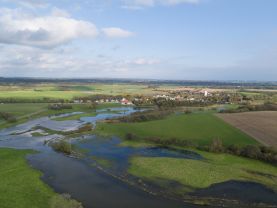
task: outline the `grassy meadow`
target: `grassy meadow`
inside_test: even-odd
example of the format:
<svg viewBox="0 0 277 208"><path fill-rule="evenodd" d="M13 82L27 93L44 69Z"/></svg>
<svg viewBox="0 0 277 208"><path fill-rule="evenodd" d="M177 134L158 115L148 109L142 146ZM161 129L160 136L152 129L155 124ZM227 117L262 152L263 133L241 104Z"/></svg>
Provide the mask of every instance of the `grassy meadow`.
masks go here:
<svg viewBox="0 0 277 208"><path fill-rule="evenodd" d="M0 112L5 112L13 114L13 115L18 117L30 114L43 110L47 108L48 104L42 103L31 103L33 104L25 103L21 103L19 104L0 104Z"/></svg>
<svg viewBox="0 0 277 208"><path fill-rule="evenodd" d="M87 116L93 116L97 114L91 109L89 104L72 104L72 109L53 110L49 110L48 108L48 104L42 103L17 103L15 104L0 104L0 112L5 112L10 113L16 117L18 121L11 123L10 123L0 119L0 129L6 128L20 124L32 119L35 119L44 116L48 116L52 115L68 113L75 112L83 112L83 114L78 115L74 115L62 118L57 118L54 120L68 120L79 119L80 117ZM102 109L107 108L116 107L120 106L120 104L114 103L106 103L97 106L97 109Z"/></svg>
<svg viewBox="0 0 277 208"><path fill-rule="evenodd" d="M128 95L139 94L150 95L155 94L154 88L150 88L146 85L132 84L100 84L96 83L94 84L51 84L47 85L47 84L36 85L16 86L0 86L0 99L3 98L26 99L40 99L47 98L58 99L62 99L69 100L74 98L74 97L94 95L96 94L115 95L125 95L130 94Z"/></svg>
<svg viewBox="0 0 277 208"><path fill-rule="evenodd" d="M7 98L24 99L40 99L47 98L60 99L64 99L69 100L77 96L88 96L88 93L84 93L77 91L50 91L44 90L46 91L39 91L33 90L23 91L19 90L17 91L0 91L0 98Z"/></svg>
<svg viewBox="0 0 277 208"><path fill-rule="evenodd" d="M168 139L172 138L188 140L200 145L206 145L210 144L212 140L217 138L222 140L223 144L228 145L235 144L241 146L251 144L257 144L257 142L249 136L237 129L231 126L211 113L207 112L200 112L186 115L184 114L177 115L173 115L161 120L150 121L146 122L134 123L117 123L115 124L99 123L96 129L97 132L107 134L113 135L117 135L124 138L127 133L131 133L141 138L157 137L162 138Z"/></svg>
<svg viewBox="0 0 277 208"><path fill-rule="evenodd" d="M54 191L40 180L41 174L40 172L33 169L28 165L25 158L27 154L35 153L32 151L26 150L0 149L0 192L0 204L1 208L15 207L18 208L57 208L68 207L66 208L76 207L79 203L73 200L68 200L55 193Z"/></svg>
<svg viewBox="0 0 277 208"><path fill-rule="evenodd" d="M196 151L206 159L202 160L181 159L171 158L160 158L138 157L133 157L130 161L131 165L129 169L129 173L148 180L157 181L160 179L176 181L192 189L186 190L189 191L200 188L206 188L213 184L231 180L248 181L258 182L272 188L277 191L277 167L255 160L224 154L218 154L199 151Z"/></svg>

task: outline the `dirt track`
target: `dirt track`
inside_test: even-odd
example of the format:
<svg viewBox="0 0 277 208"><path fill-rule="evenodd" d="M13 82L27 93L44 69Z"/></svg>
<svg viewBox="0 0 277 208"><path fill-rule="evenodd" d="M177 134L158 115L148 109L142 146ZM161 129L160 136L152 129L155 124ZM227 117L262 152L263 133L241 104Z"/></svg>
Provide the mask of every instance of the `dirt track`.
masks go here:
<svg viewBox="0 0 277 208"><path fill-rule="evenodd" d="M264 145L273 146L277 147L277 111L265 111L261 112L247 112L243 113L221 114L217 114L217 116L221 118L228 123L237 128L238 128L247 134L251 136Z"/></svg>

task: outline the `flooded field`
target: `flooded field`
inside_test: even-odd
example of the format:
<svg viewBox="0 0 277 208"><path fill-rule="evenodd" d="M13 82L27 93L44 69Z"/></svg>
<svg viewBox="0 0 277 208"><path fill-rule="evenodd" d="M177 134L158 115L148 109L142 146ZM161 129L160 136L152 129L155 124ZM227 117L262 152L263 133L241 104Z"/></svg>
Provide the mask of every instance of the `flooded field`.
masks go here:
<svg viewBox="0 0 277 208"><path fill-rule="evenodd" d="M0 146L22 149L31 149L38 150L39 153L27 156L28 161L31 166L43 172L43 180L59 193L68 193L74 198L81 202L86 208L105 208L110 207L131 208L150 208L154 207L167 208L187 208L202 207L185 203L179 198L165 197L154 192L150 189L146 189L140 179L128 174L127 171L129 165L128 161L132 156L182 158L196 160L200 160L204 159L198 154L192 151L181 150L159 147L137 147L139 148L120 146L121 140L117 137L110 137L106 138L94 135L88 135L69 140L73 147L82 153L82 156L78 158L68 156L54 151L47 145L47 141L64 138L58 133L52 134L48 134L38 127L46 128L51 130L65 132L75 130L89 122L95 126L97 121L105 119L129 114L136 111L136 109L130 108L116 108L108 110L116 113L107 112L107 109L98 112L99 114L93 117L83 117L79 120L67 121L54 121L52 117L45 117L27 122L17 126L0 131ZM210 196L221 198L226 196L219 193L229 193L228 197L232 199L238 197L232 193L234 189L230 189L230 185L215 186L203 191L196 192L191 196L195 197L199 196L203 197ZM261 186L258 190L260 194L257 202L266 202L275 203L274 198L276 194L267 195L268 191ZM38 131L44 136L33 137L31 133ZM235 184L231 187L236 187L238 191L244 183ZM247 188L250 189L257 186L256 184L249 184ZM255 192L250 192L245 198ZM70 116L68 114L58 116Z"/></svg>

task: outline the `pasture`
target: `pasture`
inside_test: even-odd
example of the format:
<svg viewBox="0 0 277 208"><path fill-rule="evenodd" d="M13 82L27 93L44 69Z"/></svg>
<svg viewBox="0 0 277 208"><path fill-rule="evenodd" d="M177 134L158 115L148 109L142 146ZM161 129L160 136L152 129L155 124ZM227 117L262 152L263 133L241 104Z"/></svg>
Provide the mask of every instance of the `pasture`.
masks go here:
<svg viewBox="0 0 277 208"><path fill-rule="evenodd" d="M40 180L40 178L42 175L39 171L32 169L27 163L25 158L27 154L35 153L33 151L25 150L0 149L0 178L1 176L0 185L0 204L3 208L7 207L26 208L34 207L39 208L58 208L65 207L70 208L77 207L78 202L71 200L66 199L57 194L49 187Z"/></svg>
<svg viewBox="0 0 277 208"><path fill-rule="evenodd" d="M70 100L76 97L86 96L98 94L113 95L132 95L136 94L151 95L157 93L154 88L150 87L146 85L134 84L97 84L99 83L91 84L81 84L83 83L75 84L41 84L31 85L9 86L0 86L0 98L26 99L41 99L45 98L60 99Z"/></svg>
<svg viewBox="0 0 277 208"><path fill-rule="evenodd" d="M60 99L64 99L69 100L77 96L85 96L89 95L88 93L84 93L77 91L49 91L47 90L43 91L29 90L21 91L23 90L18 90L16 91L0 91L0 98L11 98L20 100L21 99L41 99L45 98Z"/></svg>
<svg viewBox="0 0 277 208"><path fill-rule="evenodd" d="M207 112L202 112L200 113L194 113L187 115L183 114L177 115L173 115L161 120L150 121L146 122L132 123L117 123L115 124L99 123L96 129L96 131L100 133L113 135L117 135L124 138L127 133L131 133L138 137L143 138L156 137L168 139L173 138L187 140L189 140L196 144L203 145L207 145L211 143L213 139L221 139L224 145L228 145L235 144L241 146L251 144L257 144L258 142L253 139L249 136L234 127L233 127L211 113Z"/></svg>
<svg viewBox="0 0 277 208"><path fill-rule="evenodd" d="M263 184L276 190L277 184L277 167L258 161L230 155L226 154L218 154L199 151L195 151L203 156L207 160L175 159L177 158L160 158L138 157L133 157L130 161L131 165L129 169L129 173L148 180L159 181L158 179L171 180L179 182L187 187L191 187L193 189L185 191L191 191L198 188L206 188L213 184L231 180L250 181Z"/></svg>
<svg viewBox="0 0 277 208"><path fill-rule="evenodd" d="M42 103L33 103L31 104L21 103L19 104L0 104L0 112L4 112L13 114L13 115L18 117L19 116L23 116L29 114L36 113L34 112L40 111L44 109L46 109L48 104Z"/></svg>
<svg viewBox="0 0 277 208"><path fill-rule="evenodd" d="M242 113L224 114L217 114L217 116L224 120L224 121L229 123L233 126L239 129L254 138L261 143L268 146L272 146L277 147L277 112L275 111L263 111L259 112L246 112Z"/></svg>

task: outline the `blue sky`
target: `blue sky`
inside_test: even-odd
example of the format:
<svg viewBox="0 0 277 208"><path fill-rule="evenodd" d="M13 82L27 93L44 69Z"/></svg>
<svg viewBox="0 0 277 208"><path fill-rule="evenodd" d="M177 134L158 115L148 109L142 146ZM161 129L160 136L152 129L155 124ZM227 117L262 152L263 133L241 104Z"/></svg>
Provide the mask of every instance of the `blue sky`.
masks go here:
<svg viewBox="0 0 277 208"><path fill-rule="evenodd" d="M0 76L49 77L89 77L171 79L200 80L265 80L277 81L277 0L77 0L61 0L57 1L47 0L0 0Z"/></svg>

